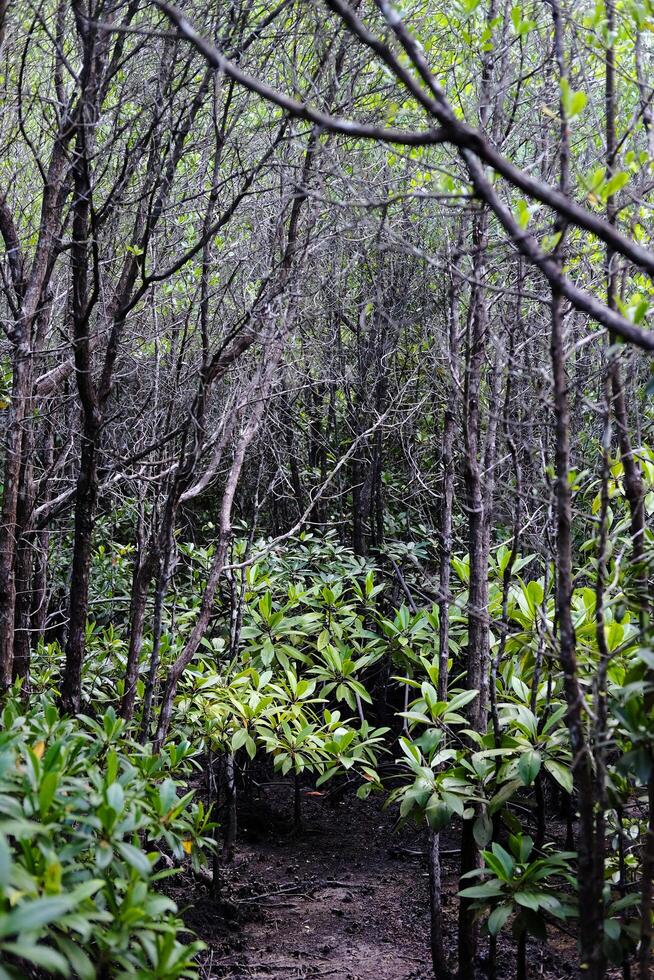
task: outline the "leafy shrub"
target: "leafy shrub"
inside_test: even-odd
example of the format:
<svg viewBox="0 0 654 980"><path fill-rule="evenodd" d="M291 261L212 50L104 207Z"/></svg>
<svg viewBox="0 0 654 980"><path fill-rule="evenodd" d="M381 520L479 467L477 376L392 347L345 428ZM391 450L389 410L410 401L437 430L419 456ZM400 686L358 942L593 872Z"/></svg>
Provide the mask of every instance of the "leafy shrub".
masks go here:
<svg viewBox="0 0 654 980"><path fill-rule="evenodd" d="M125 736L123 723L110 708L98 721L88 718L62 719L52 699L43 698L27 711L13 698L4 707L0 740L0 977L25 977L28 965L45 970L48 975L76 976L83 980L99 977L145 977L166 980L197 976L193 961L200 943L183 944L177 936L183 928L174 903L156 889L159 882L176 870L159 866L165 854L179 861L189 858L197 866L207 845L208 816L201 803L192 803L193 792L180 793L181 779L191 772L190 746L182 743L157 757Z"/></svg>

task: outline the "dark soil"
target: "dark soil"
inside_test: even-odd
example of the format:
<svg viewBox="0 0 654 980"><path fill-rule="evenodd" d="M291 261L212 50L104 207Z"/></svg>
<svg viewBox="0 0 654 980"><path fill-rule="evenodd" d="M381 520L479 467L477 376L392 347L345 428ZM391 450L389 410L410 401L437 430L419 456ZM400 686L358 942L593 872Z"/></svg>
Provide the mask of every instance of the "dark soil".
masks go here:
<svg viewBox="0 0 654 980"><path fill-rule="evenodd" d="M331 980L432 980L429 947L428 891L424 831L410 826L396 831L392 814L383 810L379 799L364 801L349 797L333 806L326 795L303 793L304 828L296 835L292 828L292 789L275 785L262 789L262 795L252 807L242 806L235 860L223 871L222 904L210 896L209 886L192 879L177 880L173 891L187 924L208 946L202 957L202 977L235 980L288 980L327 977ZM548 941L529 948L530 977L546 980L567 980L577 975L571 964L575 962L575 940L551 929ZM456 902L458 859L455 840L442 841L445 900L445 936L453 954L456 948ZM509 933L500 934L497 975L500 980L515 978L514 945ZM480 941L479 979L485 977L486 938Z"/></svg>

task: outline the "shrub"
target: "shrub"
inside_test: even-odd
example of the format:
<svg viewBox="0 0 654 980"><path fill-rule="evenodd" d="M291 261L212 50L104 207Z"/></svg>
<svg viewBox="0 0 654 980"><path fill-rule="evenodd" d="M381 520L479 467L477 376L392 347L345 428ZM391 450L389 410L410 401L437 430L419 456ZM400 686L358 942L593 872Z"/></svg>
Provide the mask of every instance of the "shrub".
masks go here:
<svg viewBox="0 0 654 980"><path fill-rule="evenodd" d="M156 888L161 880L176 871L174 867L159 868L166 855L178 861L189 860L197 866L210 843L208 815L201 803L192 803L193 792L180 793L182 776L187 779L193 765L188 744L178 745L157 757L125 736L124 725L110 708L101 718L62 719L52 699L44 697L33 707L25 711L18 700L10 699L3 710L0 745L0 978L25 977L27 968L41 968L49 975L76 976L83 980L99 977L145 977L166 980L197 975L193 959L201 944L179 941L183 926L174 903Z"/></svg>

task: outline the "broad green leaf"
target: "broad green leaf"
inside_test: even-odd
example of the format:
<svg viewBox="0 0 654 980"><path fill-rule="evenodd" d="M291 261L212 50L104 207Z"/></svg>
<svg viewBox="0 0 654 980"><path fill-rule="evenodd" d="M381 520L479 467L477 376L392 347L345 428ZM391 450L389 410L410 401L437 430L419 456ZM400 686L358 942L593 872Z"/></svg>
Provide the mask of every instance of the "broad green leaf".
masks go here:
<svg viewBox="0 0 654 980"><path fill-rule="evenodd" d="M573 789L573 778L571 769L557 761L547 759L544 763L545 768L556 781L566 792L571 793Z"/></svg>
<svg viewBox="0 0 654 980"><path fill-rule="evenodd" d="M541 755L539 751L535 750L528 750L521 755L518 764L518 771L522 780L525 785L531 785L539 774L541 766Z"/></svg>
<svg viewBox="0 0 654 980"><path fill-rule="evenodd" d="M45 925L56 920L70 909L73 903L68 898L58 897L47 897L25 902L0 919L0 937L11 935L16 935L36 931Z"/></svg>
<svg viewBox="0 0 654 980"><path fill-rule="evenodd" d="M4 951L42 968L50 972L65 976L70 976L70 969L65 958L60 952L41 944L20 941L18 942L4 943L2 947Z"/></svg>
<svg viewBox="0 0 654 980"><path fill-rule="evenodd" d="M490 914L488 920L488 930L490 934L494 936L499 933L506 923L511 913L511 906L502 904L496 907Z"/></svg>

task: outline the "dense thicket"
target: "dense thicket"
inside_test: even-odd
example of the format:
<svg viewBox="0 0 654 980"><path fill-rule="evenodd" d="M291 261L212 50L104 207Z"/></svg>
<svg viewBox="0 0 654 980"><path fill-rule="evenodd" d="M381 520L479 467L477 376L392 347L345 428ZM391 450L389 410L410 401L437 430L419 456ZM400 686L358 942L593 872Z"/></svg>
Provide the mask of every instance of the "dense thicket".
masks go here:
<svg viewBox="0 0 654 980"><path fill-rule="evenodd" d="M2 508L0 527L0 676L5 702L0 763L0 975L24 976L27 968L78 975L195 976L197 947L180 945L173 907L157 890L161 868L213 852L213 886L234 847L235 795L257 765L295 779L295 821L299 826L301 780L332 778L387 794L401 815L428 824L434 975L474 978L482 943L494 974L497 942L513 927L518 977L527 975L527 935L543 940L547 926L574 932L583 976L651 976L654 857L654 661L652 650L654 455L651 210L654 125L651 78L654 11L649 0L412 2L186 2L180 10L157 0L0 1L0 145ZM461 852L458 944L442 932L439 832L455 827ZM200 755L208 772L207 801L193 804L184 789ZM567 813L567 841L549 829L548 815Z"/></svg>

